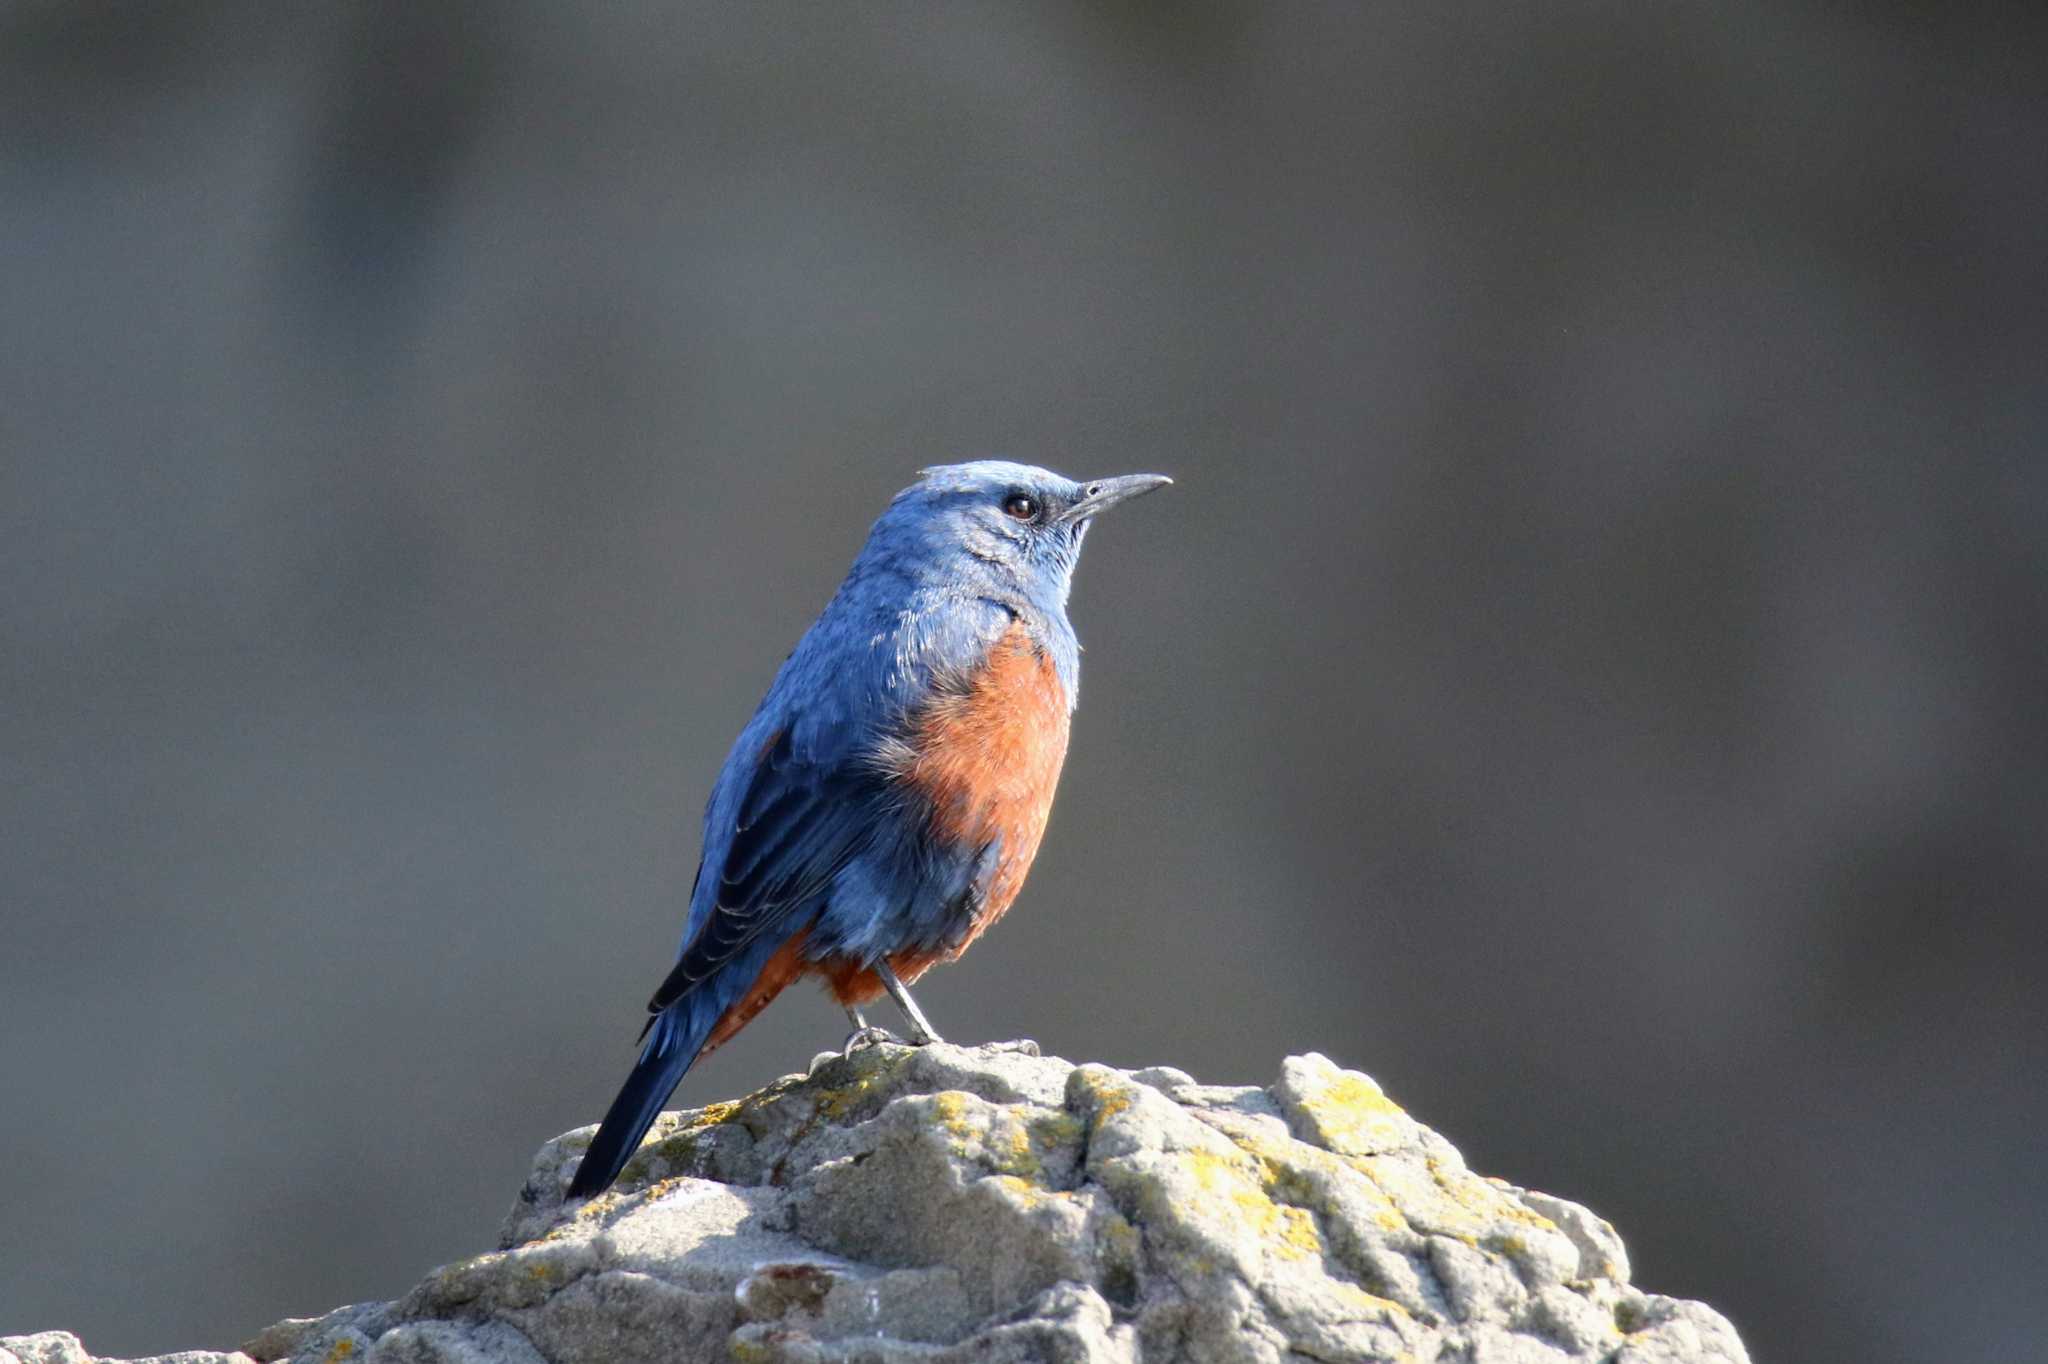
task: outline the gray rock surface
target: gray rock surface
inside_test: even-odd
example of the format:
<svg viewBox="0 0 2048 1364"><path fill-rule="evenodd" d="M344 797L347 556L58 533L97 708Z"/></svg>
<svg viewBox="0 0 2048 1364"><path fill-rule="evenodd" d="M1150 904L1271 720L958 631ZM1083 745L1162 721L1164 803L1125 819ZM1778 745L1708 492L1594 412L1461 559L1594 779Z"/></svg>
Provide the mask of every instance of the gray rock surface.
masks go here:
<svg viewBox="0 0 2048 1364"><path fill-rule="evenodd" d="M0 1336L0 1364L254 1364L250 1356L242 1352L184 1351L131 1361L96 1361L75 1335L60 1331L46 1331L28 1335Z"/></svg>
<svg viewBox="0 0 2048 1364"><path fill-rule="evenodd" d="M1208 1086L1167 1067L1129 1072L1041 1057L1027 1044L967 1049L940 1044L920 1049L884 1045L820 1062L739 1101L663 1116L612 1192L567 1208L560 1196L594 1129L576 1130L544 1145L504 1227L499 1250L438 1268L403 1298L276 1324L233 1355L166 1356L193 1363L290 1360L294 1364L561 1364L730 1359L745 1364L1006 1364L1010 1361L1401 1361L1405 1364L1680 1364L1747 1360L1734 1329L1711 1308L1634 1289L1615 1229L1582 1207L1472 1173L1450 1144L1389 1101L1372 1080L1313 1055L1288 1059L1270 1088ZM81 1364L89 1358L68 1335L0 1340L0 1364Z"/></svg>

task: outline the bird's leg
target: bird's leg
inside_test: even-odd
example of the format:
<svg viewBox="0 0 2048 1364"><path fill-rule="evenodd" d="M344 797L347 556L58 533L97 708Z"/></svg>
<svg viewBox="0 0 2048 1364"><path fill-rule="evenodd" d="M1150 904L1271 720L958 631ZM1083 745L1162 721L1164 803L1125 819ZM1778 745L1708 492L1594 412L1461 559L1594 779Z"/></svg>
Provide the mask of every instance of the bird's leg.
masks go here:
<svg viewBox="0 0 2048 1364"><path fill-rule="evenodd" d="M858 1008L846 1007L846 1012L853 1029L844 1044L841 1055L846 1058L859 1048L884 1042L895 1043L901 1040L885 1028L869 1025Z"/></svg>
<svg viewBox="0 0 2048 1364"><path fill-rule="evenodd" d="M874 970L912 1028L911 1044L920 1046L943 1040L932 1027L906 988L885 960L873 963Z"/></svg>

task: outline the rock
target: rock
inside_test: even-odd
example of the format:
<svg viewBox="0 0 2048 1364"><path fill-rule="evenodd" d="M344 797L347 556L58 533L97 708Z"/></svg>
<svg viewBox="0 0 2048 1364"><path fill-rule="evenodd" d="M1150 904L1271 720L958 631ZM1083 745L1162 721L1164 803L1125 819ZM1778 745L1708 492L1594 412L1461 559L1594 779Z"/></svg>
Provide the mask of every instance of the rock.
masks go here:
<svg viewBox="0 0 2048 1364"><path fill-rule="evenodd" d="M1075 1066L1022 1044L975 1048L880 1045L815 1064L739 1101L663 1115L612 1191L568 1208L561 1195L594 1129L575 1130L543 1146L493 1251L437 1269L398 1302L358 1305L269 1327L238 1355L188 1358L322 1364L563 1364L732 1359L745 1364L842 1364L1163 1361L1226 1364L1295 1360L1487 1364L1742 1364L1747 1356L1730 1324L1709 1308L1632 1288L1625 1248L1612 1227L1580 1206L1472 1173L1451 1143L1405 1114L1368 1078L1313 1055L1288 1059L1272 1088L1205 1086L1179 1070ZM0 1340L0 1364L87 1364L72 1337Z"/></svg>
<svg viewBox="0 0 2048 1364"><path fill-rule="evenodd" d="M95 1358L87 1352L78 1338L67 1332L50 1331L22 1336L0 1336L0 1364L96 1364ZM243 1352L219 1352L202 1350L171 1353L125 1362L125 1364L253 1364L251 1357ZM97 1364L124 1364L120 1361L98 1361Z"/></svg>

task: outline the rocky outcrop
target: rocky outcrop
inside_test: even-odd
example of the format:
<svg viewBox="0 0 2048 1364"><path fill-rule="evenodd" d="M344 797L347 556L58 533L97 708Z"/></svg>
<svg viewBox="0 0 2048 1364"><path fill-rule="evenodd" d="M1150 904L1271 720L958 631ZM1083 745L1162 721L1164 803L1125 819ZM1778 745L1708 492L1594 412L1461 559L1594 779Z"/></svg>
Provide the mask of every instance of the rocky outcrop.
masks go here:
<svg viewBox="0 0 2048 1364"><path fill-rule="evenodd" d="M1288 1059L1270 1088L1207 1086L1174 1069L1118 1070L1042 1057L1028 1044L967 1049L940 1044L918 1049L887 1045L829 1058L737 1102L664 1115L611 1193L565 1208L560 1195L593 1129L573 1131L543 1146L494 1252L438 1268L404 1298L277 1324L244 1346L248 1358L304 1364L561 1364L733 1359L748 1364L957 1364L1014 1361L1459 1361L1463 1364L1670 1364L1747 1359L1733 1328L1711 1309L1632 1288L1625 1249L1611 1226L1579 1206L1470 1172L1454 1147L1391 1103L1372 1080L1314 1055ZM78 1364L47 1336L0 1342L0 1364ZM167 1357L202 1364L243 1356Z"/></svg>
<svg viewBox="0 0 2048 1364"><path fill-rule="evenodd" d="M249 1356L240 1352L186 1351L129 1361L97 1360L87 1352L76 1335L61 1331L47 1331L28 1335L0 1336L0 1364L252 1364Z"/></svg>

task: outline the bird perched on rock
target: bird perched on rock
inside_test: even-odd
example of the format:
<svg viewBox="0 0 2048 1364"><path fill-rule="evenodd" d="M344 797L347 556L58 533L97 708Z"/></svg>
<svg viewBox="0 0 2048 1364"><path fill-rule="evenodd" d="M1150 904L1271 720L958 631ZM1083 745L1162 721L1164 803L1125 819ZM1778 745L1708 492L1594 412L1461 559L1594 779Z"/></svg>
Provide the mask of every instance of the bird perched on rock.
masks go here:
<svg viewBox="0 0 2048 1364"><path fill-rule="evenodd" d="M587 1197L609 1187L692 1062L730 1038L798 977L820 975L857 1028L851 1043L874 1038L859 1009L887 990L906 1017L913 1043L937 1038L903 984L959 954L1013 902L1038 848L1065 753L1078 678L1078 644L1065 613L1072 573L1093 517L1171 480L1144 474L1081 483L1015 462L982 461L928 469L883 512L837 593L791 654L728 755L706 810L700 863L679 959L651 998L642 1053L577 1169L568 1196Z"/></svg>

